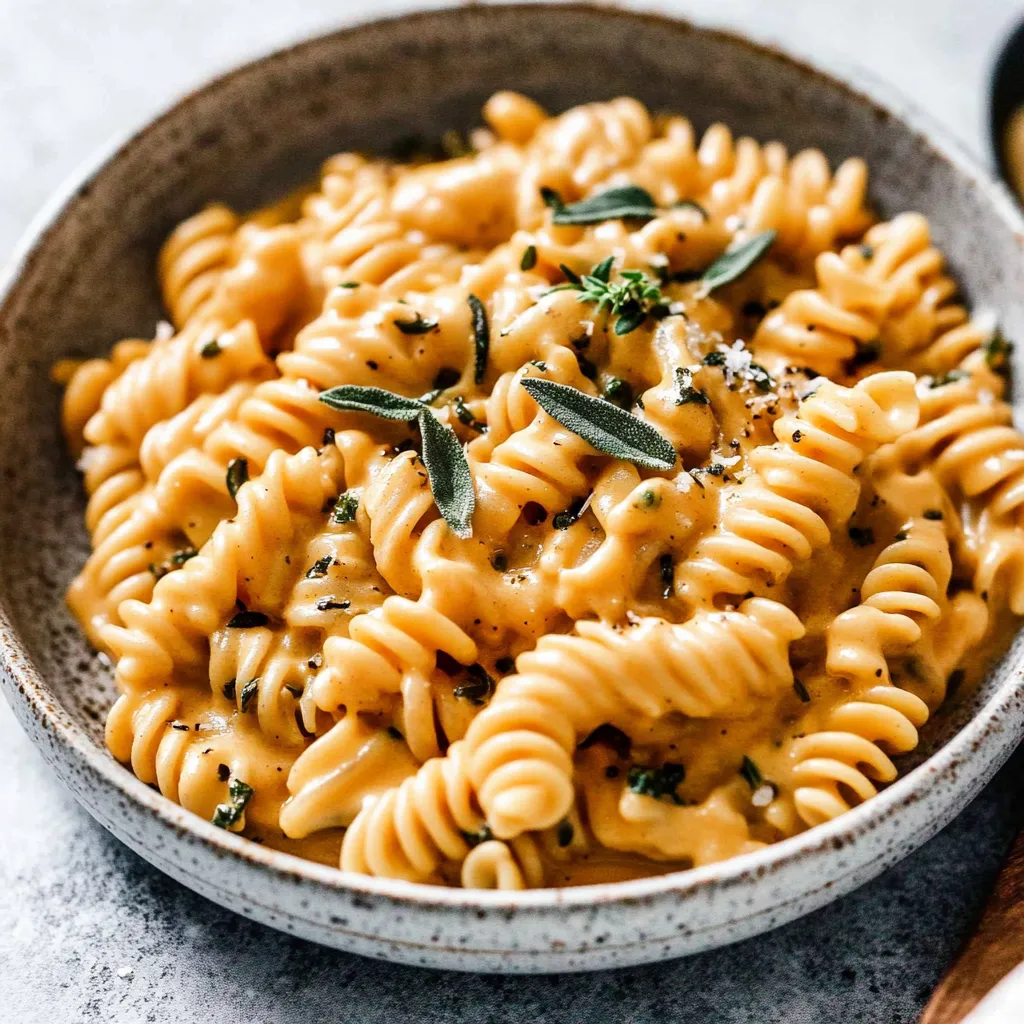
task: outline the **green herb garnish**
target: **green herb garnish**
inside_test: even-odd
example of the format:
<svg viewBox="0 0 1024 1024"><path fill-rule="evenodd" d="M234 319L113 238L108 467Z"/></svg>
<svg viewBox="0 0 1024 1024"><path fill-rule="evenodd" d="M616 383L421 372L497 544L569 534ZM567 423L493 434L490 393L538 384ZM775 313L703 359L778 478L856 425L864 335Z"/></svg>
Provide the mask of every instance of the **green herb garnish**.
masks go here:
<svg viewBox="0 0 1024 1024"><path fill-rule="evenodd" d="M528 271L534 268L537 262L537 253L536 246L532 244L527 246L522 255L520 266L521 271Z"/></svg>
<svg viewBox="0 0 1024 1024"><path fill-rule="evenodd" d="M574 839L574 828L571 822L564 820L557 825L556 834L556 840L560 848L568 847Z"/></svg>
<svg viewBox="0 0 1024 1024"><path fill-rule="evenodd" d="M489 825L485 822L479 829L474 832L463 831L462 836L470 847L475 847L494 838L493 833Z"/></svg>
<svg viewBox="0 0 1024 1024"><path fill-rule="evenodd" d="M334 561L333 556L329 555L325 555L315 561L305 575L305 579L313 579L322 578L326 576L330 567Z"/></svg>
<svg viewBox="0 0 1024 1024"><path fill-rule="evenodd" d="M207 342L200 350L200 354L203 359L211 359L220 355L223 350L217 338Z"/></svg>
<svg viewBox="0 0 1024 1024"><path fill-rule="evenodd" d="M970 372L955 369L941 375L933 378L929 385L929 389L936 389L970 377Z"/></svg>
<svg viewBox="0 0 1024 1024"><path fill-rule="evenodd" d="M415 319L411 321L392 320L394 324L403 334L410 335L422 335L430 332L438 328L438 322L432 319L424 318L417 313Z"/></svg>
<svg viewBox="0 0 1024 1024"><path fill-rule="evenodd" d="M229 803L218 804L211 819L214 825L224 829L230 829L238 824L246 807L254 793L253 788L241 780L235 779L228 786Z"/></svg>
<svg viewBox="0 0 1024 1024"><path fill-rule="evenodd" d="M564 203L559 193L554 189L547 186L541 186L539 192L543 202L549 209L558 210L564 208Z"/></svg>
<svg viewBox="0 0 1024 1024"><path fill-rule="evenodd" d="M928 509L923 512L923 519L934 521L941 521L944 517L942 511L937 509Z"/></svg>
<svg viewBox="0 0 1024 1024"><path fill-rule="evenodd" d="M238 491L249 479L247 459L239 457L231 460L228 464L226 472L226 484L228 492L232 499L236 499Z"/></svg>
<svg viewBox="0 0 1024 1024"><path fill-rule="evenodd" d="M269 621L268 616L262 612L245 610L241 610L234 615L226 624L227 628L252 628L261 627L267 625Z"/></svg>
<svg viewBox="0 0 1024 1024"><path fill-rule="evenodd" d="M659 579L662 585L662 598L667 599L671 597L673 592L674 574L674 565L672 556L669 552L659 557Z"/></svg>
<svg viewBox="0 0 1024 1024"><path fill-rule="evenodd" d="M630 791L657 799L668 796L676 805L684 803L675 791L685 778L685 766L677 763L667 763L659 767L639 766L634 765L628 770L627 785Z"/></svg>
<svg viewBox="0 0 1024 1024"><path fill-rule="evenodd" d="M355 521L359 502L358 494L354 490L349 490L338 497L331 513L331 522L338 525Z"/></svg>
<svg viewBox="0 0 1024 1024"><path fill-rule="evenodd" d="M453 409L456 417L460 423L479 433L486 433L488 429L486 424L476 419L472 412L465 403L462 396L456 396L453 402Z"/></svg>
<svg viewBox="0 0 1024 1024"><path fill-rule="evenodd" d="M520 383L547 413L568 429L585 440L602 453L652 469L669 470L676 464L676 453L671 443L652 427L616 406L571 387L542 378L526 377Z"/></svg>
<svg viewBox="0 0 1024 1024"><path fill-rule="evenodd" d="M559 531L567 530L579 520L590 501L590 496L575 498L568 509L554 515L552 519L552 527Z"/></svg>
<svg viewBox="0 0 1024 1024"><path fill-rule="evenodd" d="M613 282L609 279L614 257L608 257L580 279L580 302L595 302L597 312L607 308L609 315L617 317L614 328L615 334L621 336L628 334L643 324L647 317L657 309L665 307L659 284L639 270L625 270L621 272L621 280Z"/></svg>
<svg viewBox="0 0 1024 1024"><path fill-rule="evenodd" d="M566 206L558 196L558 205L553 205L545 195L545 203L554 209L552 220L555 225L581 225L592 224L614 219L650 219L655 216L657 208L653 198L645 189L635 185L629 185L614 188Z"/></svg>
<svg viewBox="0 0 1024 1024"><path fill-rule="evenodd" d="M798 679L794 678L793 688L800 701L806 703L810 702L811 698L806 686Z"/></svg>
<svg viewBox="0 0 1024 1024"><path fill-rule="evenodd" d="M1009 357L1014 345L1002 335L1001 331L997 329L984 343L982 347L984 352L987 365L997 373L1004 374L1008 371Z"/></svg>
<svg viewBox="0 0 1024 1024"><path fill-rule="evenodd" d="M474 382L479 385L483 381L487 364L490 340L489 327L487 313L483 303L477 296L471 293L467 300L471 310L475 357L474 366Z"/></svg>
<svg viewBox="0 0 1024 1024"><path fill-rule="evenodd" d="M742 244L728 249L703 272L702 279L701 294L706 296L717 289L736 280L752 267L768 250L775 240L777 234L776 230L768 230L755 235Z"/></svg>
<svg viewBox="0 0 1024 1024"><path fill-rule="evenodd" d="M332 596L328 596L317 599L315 606L318 611L343 610L347 610L351 605L351 601L347 599L338 600Z"/></svg>
<svg viewBox="0 0 1024 1024"><path fill-rule="evenodd" d="M225 683L222 687L223 696L228 700L234 702L236 698L236 679L232 678Z"/></svg>
<svg viewBox="0 0 1024 1024"><path fill-rule="evenodd" d="M677 406L691 404L710 405L710 399L704 391L692 387L692 371L688 368L678 366L675 370L675 379L677 394L673 402Z"/></svg>
<svg viewBox="0 0 1024 1024"><path fill-rule="evenodd" d="M602 395L606 400L624 409L628 410L633 405L633 391L629 382L617 377L613 377L608 380L604 387Z"/></svg>
<svg viewBox="0 0 1024 1024"><path fill-rule="evenodd" d="M448 525L457 536L464 539L472 535L471 521L475 507L475 496L473 480L463 448L453 430L439 422L430 412L424 412L418 419L422 441L422 454L435 504Z"/></svg>
<svg viewBox="0 0 1024 1024"><path fill-rule="evenodd" d="M742 765L738 773L745 779L752 790L757 790L763 783L763 777L758 767L752 759L748 756L744 755Z"/></svg>
<svg viewBox="0 0 1024 1024"><path fill-rule="evenodd" d="M486 703L494 693L495 681L480 664L474 664L466 668L465 672L470 678L470 682L456 686L453 691L454 696L459 699L463 699L475 706L480 706Z"/></svg>
<svg viewBox="0 0 1024 1024"><path fill-rule="evenodd" d="M240 710L244 713L246 713L252 700L258 694L259 677L255 677L244 684L240 693Z"/></svg>

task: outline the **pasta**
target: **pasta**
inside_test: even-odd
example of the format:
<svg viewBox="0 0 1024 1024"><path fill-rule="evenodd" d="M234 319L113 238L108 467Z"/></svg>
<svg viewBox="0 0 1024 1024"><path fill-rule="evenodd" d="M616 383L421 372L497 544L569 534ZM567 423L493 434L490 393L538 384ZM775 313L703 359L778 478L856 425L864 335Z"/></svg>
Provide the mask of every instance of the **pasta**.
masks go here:
<svg viewBox="0 0 1024 1024"><path fill-rule="evenodd" d="M989 321L969 315L921 214L875 222L864 163L735 136L721 124L698 136L685 117L652 114L633 98L587 104L553 117L528 98L505 91L487 101L482 126L445 159L427 149L405 161L345 152L329 160L312 186L245 216L215 203L182 223L165 242L156 268L168 318L150 339L125 339L105 357L53 368L65 391L61 424L84 478L93 551L67 595L90 640L113 659L119 695L106 722L110 752L170 799L227 830L355 872L435 884L513 890L621 879L700 866L747 853L843 814L894 780L924 725L955 689L973 685L1003 648L1024 605L1024 445L1005 399L1008 344Z"/></svg>

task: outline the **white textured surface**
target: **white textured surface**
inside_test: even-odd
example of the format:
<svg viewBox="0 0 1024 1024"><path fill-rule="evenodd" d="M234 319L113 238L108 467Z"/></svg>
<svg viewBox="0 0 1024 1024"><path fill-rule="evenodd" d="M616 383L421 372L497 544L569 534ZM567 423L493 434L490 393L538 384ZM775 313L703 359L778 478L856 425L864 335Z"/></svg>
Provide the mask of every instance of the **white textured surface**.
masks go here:
<svg viewBox="0 0 1024 1024"><path fill-rule="evenodd" d="M476 978L389 967L310 946L233 917L160 876L104 833L63 793L0 703L0 1022L245 1022L535 1020L731 1022L806 1024L837 1021L911 1022L965 932L1019 817L1021 756L957 822L908 861L854 895L773 935L674 964L565 979ZM219 69L340 22L408 9L414 4L392 0L304 0L303 4L249 0L0 0L0 255L8 250L38 205L68 172L111 134L125 132ZM948 125L974 150L983 153L987 72L1000 40L1024 11L1016 0L827 0L693 0L655 5L710 24L739 27L830 64L859 63L895 85Z"/></svg>

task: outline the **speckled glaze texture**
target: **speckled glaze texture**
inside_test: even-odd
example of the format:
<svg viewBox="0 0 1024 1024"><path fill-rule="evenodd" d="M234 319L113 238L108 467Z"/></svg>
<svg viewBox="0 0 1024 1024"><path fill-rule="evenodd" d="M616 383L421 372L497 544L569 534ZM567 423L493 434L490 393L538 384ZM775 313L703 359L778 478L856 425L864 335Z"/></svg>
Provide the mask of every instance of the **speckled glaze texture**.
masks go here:
<svg viewBox="0 0 1024 1024"><path fill-rule="evenodd" d="M447 890L346 874L276 853L228 834L171 804L115 763L102 745L102 719L112 697L110 673L88 649L62 602L64 589L87 554L80 488L58 435L58 394L46 375L52 359L72 353L97 354L122 335L149 336L160 313L152 281L156 248L174 223L214 197L247 207L311 176L320 160L339 149L378 149L409 133L428 135L473 124L483 101L497 88L520 88L554 109L619 94L634 94L653 108L685 111L701 129L716 119L760 139L780 138L793 148L816 144L833 160L863 154L873 169L873 197L882 213L913 209L925 213L973 305L998 310L1009 336L1024 336L1024 226L1005 192L902 104L879 105L873 85L853 89L787 57L734 37L664 19L586 7L473 7L372 24L325 37L251 64L192 95L85 173L39 217L0 287L0 640L0 682L18 717L49 763L98 821L158 868L225 907L288 932L350 951L412 964L496 972L584 970L670 958L745 938L806 913L865 882L935 834L979 791L1024 735L1023 645L1019 640L976 696L936 716L910 772L880 796L837 821L760 853L690 872L613 885L509 894Z"/></svg>

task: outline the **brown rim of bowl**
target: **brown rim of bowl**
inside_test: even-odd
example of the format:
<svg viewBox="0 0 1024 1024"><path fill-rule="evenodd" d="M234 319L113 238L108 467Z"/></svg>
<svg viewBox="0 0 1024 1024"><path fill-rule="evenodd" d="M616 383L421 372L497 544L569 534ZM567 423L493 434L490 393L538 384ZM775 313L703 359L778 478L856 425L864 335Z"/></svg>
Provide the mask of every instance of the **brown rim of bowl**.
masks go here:
<svg viewBox="0 0 1024 1024"><path fill-rule="evenodd" d="M999 729L1000 713L1010 711L1015 691L1008 685L1000 690L938 751L871 799L834 820L757 851L703 867L628 881L515 892L461 889L355 874L277 851L225 831L187 811L141 781L100 747L51 699L4 609L0 604L0 667L26 699L29 709L45 729L74 749L92 772L170 828L195 836L219 853L239 858L297 884L302 882L387 899L425 909L459 907L527 910L531 909L591 907L599 903L641 903L660 895L681 895L710 886L729 887L750 877L765 878L786 865L844 847L910 805L955 779L961 761L979 748L989 728ZM865 84L859 88L780 48L731 31L702 27L675 17L572 2L558 7L609 21L653 23L684 36L696 33L737 45L820 80L883 117L900 119L933 153L982 191L1023 244L1024 221L1006 188L990 176L950 133L900 94L860 67L848 70ZM191 90L140 129L114 138L67 179L30 223L0 274L0 309L16 294L21 279L70 201L139 141L200 96L207 96L258 65L271 65L327 39L355 36L371 27L394 21L425 22L483 15L492 5L528 16L544 9L532 3L515 3L438 9L364 21L302 41L248 61Z"/></svg>

